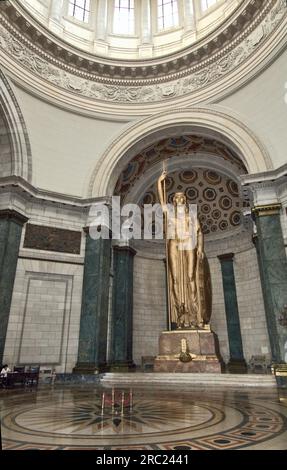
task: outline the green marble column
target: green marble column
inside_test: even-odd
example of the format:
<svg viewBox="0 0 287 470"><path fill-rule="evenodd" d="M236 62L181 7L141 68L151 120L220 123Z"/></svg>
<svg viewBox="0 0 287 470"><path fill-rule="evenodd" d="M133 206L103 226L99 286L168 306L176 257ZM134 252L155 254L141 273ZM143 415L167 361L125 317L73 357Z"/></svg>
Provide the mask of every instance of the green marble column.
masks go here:
<svg viewBox="0 0 287 470"><path fill-rule="evenodd" d="M2 363L5 345L12 296L15 277L22 230L23 225L28 219L14 210L2 210L0 213L0 362Z"/></svg>
<svg viewBox="0 0 287 470"><path fill-rule="evenodd" d="M266 316L268 330L270 342L272 358L272 363L282 363L286 362L284 347L287 341L287 328L283 326L278 322L278 318L283 311L284 307L287 303L287 261L280 218L280 213L281 205L256 206L253 210L255 218L257 230L257 236L255 239L258 258Z"/></svg>
<svg viewBox="0 0 287 470"><path fill-rule="evenodd" d="M108 316L109 282L111 255L111 239L99 239L95 240L90 237L86 229L86 244L82 298L82 304L79 341L78 357L78 361L74 369L74 373L92 373L99 372L106 369L107 334Z"/></svg>
<svg viewBox="0 0 287 470"><path fill-rule="evenodd" d="M175 327L173 323L171 326L170 319L169 304L168 289L168 278L167 273L166 258L163 259L165 274L165 289L166 307L166 330L169 331L173 329L176 330L176 324Z"/></svg>
<svg viewBox="0 0 287 470"><path fill-rule="evenodd" d="M125 246L114 246L114 275L113 286L112 309L111 336L111 370L123 370L133 368L134 364L132 358L132 325L133 303L133 262L136 252L131 247Z"/></svg>
<svg viewBox="0 0 287 470"><path fill-rule="evenodd" d="M218 256L221 264L224 294L226 316L229 345L230 355L230 359L227 367L228 367L229 372L236 373L243 373L247 371L247 366L244 358L242 340L239 316L237 298L236 287L233 262L234 254L230 253Z"/></svg>

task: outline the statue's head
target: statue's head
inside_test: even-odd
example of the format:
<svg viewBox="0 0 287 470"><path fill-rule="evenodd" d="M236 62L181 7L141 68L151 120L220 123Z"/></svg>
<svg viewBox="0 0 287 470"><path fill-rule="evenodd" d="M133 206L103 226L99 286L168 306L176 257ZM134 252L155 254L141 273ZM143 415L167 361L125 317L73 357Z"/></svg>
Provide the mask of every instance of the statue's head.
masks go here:
<svg viewBox="0 0 287 470"><path fill-rule="evenodd" d="M185 194L182 192L176 192L173 198L173 202L174 206L181 205L185 205L187 201L186 198Z"/></svg>

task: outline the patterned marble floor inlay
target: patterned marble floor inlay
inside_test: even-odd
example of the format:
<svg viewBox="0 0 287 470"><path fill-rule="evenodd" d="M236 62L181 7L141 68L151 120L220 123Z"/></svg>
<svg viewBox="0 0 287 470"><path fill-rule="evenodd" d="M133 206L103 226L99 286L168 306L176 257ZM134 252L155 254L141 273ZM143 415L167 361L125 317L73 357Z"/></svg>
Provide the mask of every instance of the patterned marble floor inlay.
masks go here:
<svg viewBox="0 0 287 470"><path fill-rule="evenodd" d="M92 449L185 450L236 449L287 449L287 415L286 400L275 390L261 392L250 389L242 391L196 388L192 390L185 388L180 390L173 388L166 390L158 388L111 389L92 386L65 386L53 388L44 387L32 392L18 390L12 391L0 390L2 436L3 450L15 449L19 450L32 449L48 450L59 449Z"/></svg>

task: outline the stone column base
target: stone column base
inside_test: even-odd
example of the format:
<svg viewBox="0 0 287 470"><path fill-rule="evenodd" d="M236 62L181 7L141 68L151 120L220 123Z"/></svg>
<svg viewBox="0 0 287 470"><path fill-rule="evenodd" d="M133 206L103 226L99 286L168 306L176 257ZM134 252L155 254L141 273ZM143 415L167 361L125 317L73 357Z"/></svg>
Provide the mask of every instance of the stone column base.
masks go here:
<svg viewBox="0 0 287 470"><path fill-rule="evenodd" d="M247 369L247 365L244 359L233 359L231 358L228 363L227 365L227 369L229 373L230 373L237 374L235 373L242 374L247 373L248 367Z"/></svg>
<svg viewBox="0 0 287 470"><path fill-rule="evenodd" d="M133 361L125 361L121 362L117 362L109 364L109 371L112 372L127 372L132 371L136 369L136 366Z"/></svg>
<svg viewBox="0 0 287 470"><path fill-rule="evenodd" d="M272 372L275 376L276 378L277 386L280 388L287 388L287 364L285 363L281 363L283 364L273 364L271 368Z"/></svg>
<svg viewBox="0 0 287 470"><path fill-rule="evenodd" d="M159 340L159 350L160 354L156 358L154 364L154 371L156 372L205 373L222 373L222 361L219 354L217 339L213 332L206 330L177 330L162 333ZM185 355L181 355L182 349L182 342L183 338L186 342L187 350Z"/></svg>
<svg viewBox="0 0 287 470"><path fill-rule="evenodd" d="M105 372L109 370L108 369L107 364L102 364L98 365L87 363L77 363L75 367L73 369L73 374L81 374L85 375L92 374L97 374L101 372Z"/></svg>

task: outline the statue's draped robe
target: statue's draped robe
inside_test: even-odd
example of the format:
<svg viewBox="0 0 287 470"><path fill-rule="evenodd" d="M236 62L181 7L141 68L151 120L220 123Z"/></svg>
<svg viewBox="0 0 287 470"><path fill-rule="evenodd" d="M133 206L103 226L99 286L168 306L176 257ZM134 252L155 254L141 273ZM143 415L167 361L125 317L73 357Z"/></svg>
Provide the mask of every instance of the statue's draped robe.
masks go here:
<svg viewBox="0 0 287 470"><path fill-rule="evenodd" d="M173 248L176 242L176 248L173 253L173 257L176 257L176 269L178 281L179 300L177 302L173 287L173 282L170 265L170 260L167 264L168 274L168 289L170 316L171 323L176 324L178 328L181 325L196 327L203 324L208 324L211 316L212 298L210 273L208 261L205 255L201 259L197 254L198 245L197 232L195 229L196 239L191 240L193 248L194 264L195 297L192 294L191 285L188 278L188 252L185 250L180 250L180 240L167 240L167 244L168 258L170 258L170 253L171 241L173 244ZM196 223L199 227L199 222Z"/></svg>

